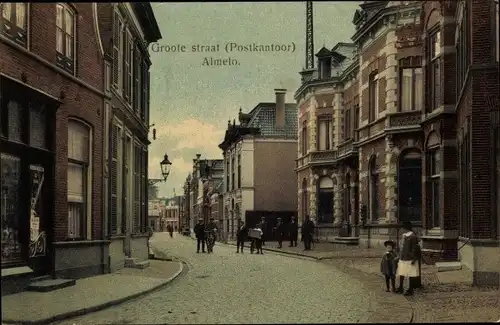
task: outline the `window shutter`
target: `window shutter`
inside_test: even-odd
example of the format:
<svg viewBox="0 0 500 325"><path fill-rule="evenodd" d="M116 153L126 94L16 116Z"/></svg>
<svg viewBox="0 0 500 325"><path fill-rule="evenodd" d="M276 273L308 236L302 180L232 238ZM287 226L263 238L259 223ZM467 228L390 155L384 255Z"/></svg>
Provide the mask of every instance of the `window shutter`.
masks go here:
<svg viewBox="0 0 500 325"><path fill-rule="evenodd" d="M149 124L149 119L150 101L150 72L148 68L146 75L146 86L147 90L146 91L146 103L145 112L144 123L145 121L148 126Z"/></svg>
<svg viewBox="0 0 500 325"><path fill-rule="evenodd" d="M122 145L122 153L123 151L122 158L123 156L122 165L122 207L121 212L122 216L121 221L121 229L122 233L126 233L127 227L127 215L128 211L127 207L128 197L128 152L128 138L125 138Z"/></svg>
<svg viewBox="0 0 500 325"><path fill-rule="evenodd" d="M129 48L129 44L127 35L127 31L128 30L124 29L122 34L123 42L123 58L124 62L123 69L123 76L122 74L123 82L123 95L124 99L128 102L130 98L129 97L129 80L128 76L130 68L130 61L129 54L130 56Z"/></svg>
<svg viewBox="0 0 500 325"><path fill-rule="evenodd" d="M117 234L117 228L118 200L117 193L118 188L117 184L118 178L118 143L119 129L117 125L112 125L112 131L111 144L112 150L110 178L111 182L111 196L110 211L111 209L109 224L110 222L109 229L111 235Z"/></svg>
<svg viewBox="0 0 500 325"><path fill-rule="evenodd" d="M141 118L144 121L146 121L146 112L148 104L149 98L149 85L148 70L148 66L146 61L144 60L142 63L142 73L143 77L142 84L142 90L143 92L142 97Z"/></svg>
<svg viewBox="0 0 500 325"><path fill-rule="evenodd" d="M147 228L147 213L146 196L147 192L146 183L146 177L145 177L147 162L147 151L143 150L139 148L141 152L141 179L140 177L141 185L141 215L142 219L141 226L141 232L145 232Z"/></svg>
<svg viewBox="0 0 500 325"><path fill-rule="evenodd" d="M140 148L138 145L134 145L134 232L140 232L141 224L141 210L140 212L141 203L140 170Z"/></svg>
<svg viewBox="0 0 500 325"><path fill-rule="evenodd" d="M128 55L129 63L127 79L128 79L128 90L129 102L132 106L134 97L133 95L134 83L133 73L134 61L134 46L132 34L128 31L127 30L127 34L128 42L127 40L128 48Z"/></svg>
<svg viewBox="0 0 500 325"><path fill-rule="evenodd" d="M117 12L114 12L113 27L113 41L112 39L113 47L113 58L112 81L112 85L116 88L118 87L119 67L119 61L120 53L119 49L120 41L120 23L119 16Z"/></svg>
<svg viewBox="0 0 500 325"><path fill-rule="evenodd" d="M141 66L141 53L138 45L135 46L134 65L135 89L134 93L135 97L135 112L138 116L141 109L141 100L142 96L141 83L141 73L142 75Z"/></svg>

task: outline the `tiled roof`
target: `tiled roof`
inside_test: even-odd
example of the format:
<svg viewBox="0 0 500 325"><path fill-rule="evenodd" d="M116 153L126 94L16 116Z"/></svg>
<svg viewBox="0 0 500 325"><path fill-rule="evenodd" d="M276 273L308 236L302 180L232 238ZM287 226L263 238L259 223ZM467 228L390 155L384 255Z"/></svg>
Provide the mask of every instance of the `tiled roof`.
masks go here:
<svg viewBox="0 0 500 325"><path fill-rule="evenodd" d="M285 104L285 126L280 128L276 127L276 114L275 103L259 103L252 111L253 115L248 125L250 127L255 127L260 129L260 134L265 137L276 137L297 138L297 129L298 125L297 116L297 105L292 103Z"/></svg>

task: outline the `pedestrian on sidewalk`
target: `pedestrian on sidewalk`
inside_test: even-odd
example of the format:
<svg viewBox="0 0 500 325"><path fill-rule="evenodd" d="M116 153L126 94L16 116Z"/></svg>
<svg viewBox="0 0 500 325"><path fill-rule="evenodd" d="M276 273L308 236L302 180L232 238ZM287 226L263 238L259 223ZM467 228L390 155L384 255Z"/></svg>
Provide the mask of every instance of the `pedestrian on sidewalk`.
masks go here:
<svg viewBox="0 0 500 325"><path fill-rule="evenodd" d="M277 224L275 228L275 233L278 243L278 248L280 248L281 250L282 246L283 238L285 234L285 226L281 218L278 218L277 220Z"/></svg>
<svg viewBox="0 0 500 325"><path fill-rule="evenodd" d="M311 246L313 239L314 232L315 226L309 215L306 215L305 219L302 225L302 229L301 235L302 233L302 239L304 243L304 250L309 251L307 250L311 250Z"/></svg>
<svg viewBox="0 0 500 325"><path fill-rule="evenodd" d="M390 293L390 284L391 284L393 292L396 292L395 282L398 258L394 251L395 243L390 240L384 242L384 246L386 247L386 251L382 258L380 269L382 274L385 276L386 286L386 291Z"/></svg>
<svg viewBox="0 0 500 325"><path fill-rule="evenodd" d="M412 223L406 220L403 224L403 228L405 231L402 236L402 241L403 243L401 251L396 275L399 277L399 287L397 291L399 293L403 293L407 296L414 294L414 278L419 277L418 259L419 245L417 236L412 230ZM409 280L409 289L404 293L404 279L406 276Z"/></svg>
<svg viewBox="0 0 500 325"><path fill-rule="evenodd" d="M288 232L290 239L290 243L289 247L297 247L298 235L298 225L295 217L292 217L291 221L288 226Z"/></svg>
<svg viewBox="0 0 500 325"><path fill-rule="evenodd" d="M205 226L203 222L203 219L200 218L194 228L194 232L197 240L197 253L200 253L200 246L201 244L202 252L205 253Z"/></svg>
<svg viewBox="0 0 500 325"><path fill-rule="evenodd" d="M241 248L241 253L243 253L244 246L245 240L247 236L248 232L248 229L246 225L242 220L240 217L238 220L239 227L238 225L237 238L237 253L239 253Z"/></svg>
<svg viewBox="0 0 500 325"><path fill-rule="evenodd" d="M168 224L167 226L167 230L171 238L173 238L173 228L171 224Z"/></svg>
<svg viewBox="0 0 500 325"><path fill-rule="evenodd" d="M260 228L262 232L261 241L262 246L265 246L265 243L267 239L268 235L268 231L267 227L268 225L264 216L262 216L259 228Z"/></svg>

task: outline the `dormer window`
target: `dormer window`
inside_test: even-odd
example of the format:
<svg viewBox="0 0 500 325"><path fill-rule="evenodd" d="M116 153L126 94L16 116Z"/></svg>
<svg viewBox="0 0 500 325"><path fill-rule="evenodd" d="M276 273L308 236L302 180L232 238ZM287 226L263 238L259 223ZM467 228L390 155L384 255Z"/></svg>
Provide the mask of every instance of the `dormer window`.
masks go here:
<svg viewBox="0 0 500 325"><path fill-rule="evenodd" d="M325 57L327 58L322 58L318 60L319 72L319 78L322 79L329 79L331 76L331 66L332 62L330 57Z"/></svg>

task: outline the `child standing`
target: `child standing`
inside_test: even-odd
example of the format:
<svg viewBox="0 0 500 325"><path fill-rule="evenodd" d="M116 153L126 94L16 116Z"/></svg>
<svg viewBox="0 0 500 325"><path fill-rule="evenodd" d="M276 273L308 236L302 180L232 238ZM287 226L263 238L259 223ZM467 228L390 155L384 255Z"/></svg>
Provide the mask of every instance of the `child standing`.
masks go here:
<svg viewBox="0 0 500 325"><path fill-rule="evenodd" d="M385 277L386 285L386 291L389 292L390 290L390 284L393 292L396 292L395 283L396 272L397 268L398 258L394 251L395 243L389 239L388 241L384 242L384 246L385 246L387 250L385 254L383 255L380 268L381 272Z"/></svg>

